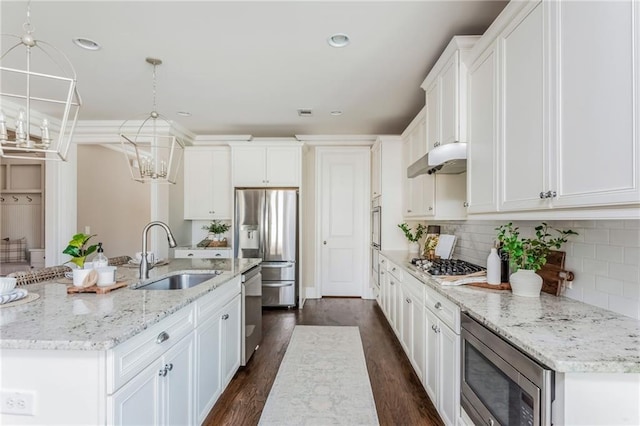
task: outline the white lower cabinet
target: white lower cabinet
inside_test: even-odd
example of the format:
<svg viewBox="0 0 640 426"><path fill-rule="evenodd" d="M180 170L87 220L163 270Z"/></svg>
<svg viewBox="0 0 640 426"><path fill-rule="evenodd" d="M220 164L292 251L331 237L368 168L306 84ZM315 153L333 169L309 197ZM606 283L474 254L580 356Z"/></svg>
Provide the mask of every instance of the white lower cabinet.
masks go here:
<svg viewBox="0 0 640 426"><path fill-rule="evenodd" d="M424 380L425 346L424 319L424 285L411 276L405 276L400 288L401 295L400 300L402 307L401 313L402 317L402 327L401 325L402 337L401 342L410 361L416 373L421 381Z"/></svg>
<svg viewBox="0 0 640 426"><path fill-rule="evenodd" d="M196 329L196 371L198 372L196 380L196 408L197 424L202 423L220 395L235 373L240 364L240 330L241 296L237 295L219 310L204 320Z"/></svg>
<svg viewBox="0 0 640 426"><path fill-rule="evenodd" d="M460 334L459 308L451 302L438 295L434 291L427 288L425 316L426 350L424 387L434 403L444 423L448 425L455 425L460 417Z"/></svg>
<svg viewBox="0 0 640 426"><path fill-rule="evenodd" d="M159 425L193 424L194 380L193 367L194 340L192 333L172 347L162 356L126 384L112 396L108 397L107 405L112 407L113 418L111 423L119 425Z"/></svg>

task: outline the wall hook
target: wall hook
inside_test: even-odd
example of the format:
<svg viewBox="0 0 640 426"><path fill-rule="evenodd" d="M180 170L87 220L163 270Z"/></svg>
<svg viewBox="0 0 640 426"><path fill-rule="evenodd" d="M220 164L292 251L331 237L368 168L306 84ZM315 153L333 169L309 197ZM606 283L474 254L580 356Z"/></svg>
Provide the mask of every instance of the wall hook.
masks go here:
<svg viewBox="0 0 640 426"><path fill-rule="evenodd" d="M32 202L34 200L29 196L27 195L26 197L28 201L28 202Z"/></svg>
<svg viewBox="0 0 640 426"><path fill-rule="evenodd" d="M12 196L12 197L15 202L19 201L19 200L16 196Z"/></svg>

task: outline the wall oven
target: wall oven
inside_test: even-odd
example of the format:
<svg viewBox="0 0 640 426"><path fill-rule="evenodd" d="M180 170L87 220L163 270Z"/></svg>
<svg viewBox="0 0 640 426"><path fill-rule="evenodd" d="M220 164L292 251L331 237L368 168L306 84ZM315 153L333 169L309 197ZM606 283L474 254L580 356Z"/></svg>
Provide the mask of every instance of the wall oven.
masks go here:
<svg viewBox="0 0 640 426"><path fill-rule="evenodd" d="M381 208L379 204L379 200L378 198L372 201L371 218L371 243L372 247L379 250L381 247Z"/></svg>
<svg viewBox="0 0 640 426"><path fill-rule="evenodd" d="M554 375L553 371L539 364L463 312L461 333L462 343L461 405L473 422L479 425L551 425L551 404L554 398Z"/></svg>

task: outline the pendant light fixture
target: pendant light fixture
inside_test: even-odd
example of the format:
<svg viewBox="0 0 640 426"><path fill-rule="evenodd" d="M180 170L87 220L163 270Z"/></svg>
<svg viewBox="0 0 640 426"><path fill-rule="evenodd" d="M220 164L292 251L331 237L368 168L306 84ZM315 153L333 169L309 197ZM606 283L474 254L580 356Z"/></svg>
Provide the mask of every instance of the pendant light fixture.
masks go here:
<svg viewBox="0 0 640 426"><path fill-rule="evenodd" d="M160 59L147 57L145 61L153 66L153 108L136 131L129 132L131 119L126 121L120 127L121 141L130 171L133 179L142 183L151 182L175 184L184 148L183 142L169 133L172 124L163 116L157 112L156 103L156 68L163 63Z"/></svg>
<svg viewBox="0 0 640 426"><path fill-rule="evenodd" d="M2 46L10 46L0 54L0 152L1 157L11 158L53 160L65 160L78 117L81 101L77 88L75 70L67 57L61 51L45 41L36 39L33 34L35 30L31 23L30 0L27 5L26 20L23 25L24 35L1 34Z"/></svg>

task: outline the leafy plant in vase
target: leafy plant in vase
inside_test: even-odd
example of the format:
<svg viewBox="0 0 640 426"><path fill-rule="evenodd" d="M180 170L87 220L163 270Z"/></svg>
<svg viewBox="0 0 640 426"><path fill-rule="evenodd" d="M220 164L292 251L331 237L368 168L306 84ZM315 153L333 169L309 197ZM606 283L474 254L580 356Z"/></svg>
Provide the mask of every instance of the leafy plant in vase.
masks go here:
<svg viewBox="0 0 640 426"><path fill-rule="evenodd" d="M208 226L204 226L203 229L208 230L209 234L213 234L212 241L209 245L215 247L227 247L227 239L220 236L230 229L230 225L229 225L218 220L213 220Z"/></svg>
<svg viewBox="0 0 640 426"><path fill-rule="evenodd" d="M95 244L85 248L85 246L90 239L97 234L90 235L82 233L78 233L73 236L68 245L63 251L63 253L72 256L71 262L78 266L79 269L83 269L85 263L86 257L96 251L98 245Z"/></svg>
<svg viewBox="0 0 640 426"><path fill-rule="evenodd" d="M424 232L427 228L422 224L418 224L414 233L411 229L407 223L403 223L397 225L403 232L405 236L411 244L410 251L412 253L419 253L419 241L422 237Z"/></svg>
<svg viewBox="0 0 640 426"><path fill-rule="evenodd" d="M570 235L579 235L573 230L561 230L550 227L546 222L534 228L536 237L524 238L520 236L519 228L510 223L497 227L498 234L497 238L501 246L501 250L509 255L510 266L517 270L509 277L513 294L523 296L538 297L542 286L542 278L535 273L546 263L549 250L558 249L567 242ZM558 235L554 236L549 231L553 231Z"/></svg>

